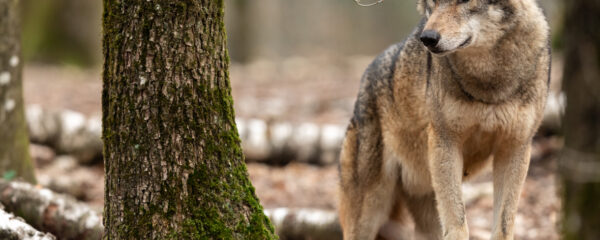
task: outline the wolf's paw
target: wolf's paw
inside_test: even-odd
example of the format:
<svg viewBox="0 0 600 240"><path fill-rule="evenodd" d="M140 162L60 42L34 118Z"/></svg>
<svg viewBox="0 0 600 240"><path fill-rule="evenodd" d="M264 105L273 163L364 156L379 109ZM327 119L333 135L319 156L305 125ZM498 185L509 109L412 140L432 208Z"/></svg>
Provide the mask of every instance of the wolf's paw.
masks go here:
<svg viewBox="0 0 600 240"><path fill-rule="evenodd" d="M457 228L453 228L449 229L447 233L444 235L443 239L446 240L468 240L469 238L469 233L465 223L464 227Z"/></svg>

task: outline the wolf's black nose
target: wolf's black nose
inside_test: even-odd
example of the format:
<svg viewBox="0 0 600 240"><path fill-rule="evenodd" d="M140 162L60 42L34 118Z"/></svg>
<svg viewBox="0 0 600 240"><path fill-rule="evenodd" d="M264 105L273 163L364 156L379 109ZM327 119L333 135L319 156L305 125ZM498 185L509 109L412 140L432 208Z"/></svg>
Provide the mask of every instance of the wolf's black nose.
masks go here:
<svg viewBox="0 0 600 240"><path fill-rule="evenodd" d="M441 37L439 33L437 31L433 30L425 30L427 31L423 31L420 37L420 39L426 47L435 47L438 43Z"/></svg>

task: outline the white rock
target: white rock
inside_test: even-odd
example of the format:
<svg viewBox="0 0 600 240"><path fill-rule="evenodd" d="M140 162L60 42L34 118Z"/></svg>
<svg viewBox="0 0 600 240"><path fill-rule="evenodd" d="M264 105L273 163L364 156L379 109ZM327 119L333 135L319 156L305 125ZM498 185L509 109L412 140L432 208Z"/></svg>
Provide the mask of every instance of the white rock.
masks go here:
<svg viewBox="0 0 600 240"><path fill-rule="evenodd" d="M342 127L338 125L327 124L327 125L322 126L321 141L322 147L325 149L336 149L336 150L341 146L343 139L345 135L345 129Z"/></svg>
<svg viewBox="0 0 600 240"><path fill-rule="evenodd" d="M293 133L293 127L291 124L287 123L278 123L271 126L270 136L272 144L276 149L281 149L287 145Z"/></svg>
<svg viewBox="0 0 600 240"><path fill-rule="evenodd" d="M16 67L19 63L19 57L15 55L14 55L10 58L9 63L11 67Z"/></svg>
<svg viewBox="0 0 600 240"><path fill-rule="evenodd" d="M242 141L243 148L246 152L247 157L257 159L262 159L266 158L269 153L269 142L267 138L267 125L264 121L257 119L252 119L247 122L247 131L248 135L247 136L246 141Z"/></svg>
<svg viewBox="0 0 600 240"><path fill-rule="evenodd" d="M9 72L3 72L1 73L0 74L0 86L7 85L9 82L10 84L11 76Z"/></svg>
<svg viewBox="0 0 600 240"><path fill-rule="evenodd" d="M6 111L8 112L12 111L15 107L16 104L14 100L12 99L7 99L5 103L5 107L4 105Z"/></svg>
<svg viewBox="0 0 600 240"><path fill-rule="evenodd" d="M80 113L72 111L66 110L62 111L60 116L62 119L62 127L63 133L67 135L69 134L73 134L78 131L85 127L86 121L86 119L84 115Z"/></svg>

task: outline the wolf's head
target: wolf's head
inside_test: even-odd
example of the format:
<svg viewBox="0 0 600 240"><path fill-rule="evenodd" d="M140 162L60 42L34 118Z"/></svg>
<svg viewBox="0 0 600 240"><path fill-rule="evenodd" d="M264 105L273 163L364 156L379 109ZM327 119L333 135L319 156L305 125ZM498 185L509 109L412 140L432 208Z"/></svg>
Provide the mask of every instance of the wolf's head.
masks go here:
<svg viewBox="0 0 600 240"><path fill-rule="evenodd" d="M420 12L426 16L426 22L422 32L420 38L424 45L433 53L442 55L456 51L460 49L480 47L491 47L511 28L515 21L515 14L516 8L514 2L519 0L418 0L418 8Z"/></svg>

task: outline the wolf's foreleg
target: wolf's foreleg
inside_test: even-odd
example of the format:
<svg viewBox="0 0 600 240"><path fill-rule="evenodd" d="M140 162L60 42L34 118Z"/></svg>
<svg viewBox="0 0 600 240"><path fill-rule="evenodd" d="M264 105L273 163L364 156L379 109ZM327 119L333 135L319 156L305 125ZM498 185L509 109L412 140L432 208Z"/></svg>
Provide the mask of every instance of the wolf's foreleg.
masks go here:
<svg viewBox="0 0 600 240"><path fill-rule="evenodd" d="M494 157L493 168L494 198L494 213L492 231L492 240L513 240L513 229L515 216L522 187L527 174L530 158L531 147L529 142L519 144L513 143L507 146L505 145L497 151Z"/></svg>
<svg viewBox="0 0 600 240"><path fill-rule="evenodd" d="M440 217L443 233L443 240L467 240L469 236L465 214L465 208L462 199L462 188L461 190L463 164L462 157L458 148L458 142L448 133L441 134L430 127L428 144L429 154L429 163L431 174L433 187L437 203L437 207Z"/></svg>

